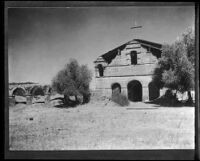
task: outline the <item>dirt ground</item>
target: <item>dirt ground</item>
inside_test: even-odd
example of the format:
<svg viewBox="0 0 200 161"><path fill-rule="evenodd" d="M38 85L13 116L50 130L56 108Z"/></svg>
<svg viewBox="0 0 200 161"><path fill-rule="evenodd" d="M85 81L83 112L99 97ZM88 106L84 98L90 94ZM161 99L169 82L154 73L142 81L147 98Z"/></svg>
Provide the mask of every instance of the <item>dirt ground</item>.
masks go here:
<svg viewBox="0 0 200 161"><path fill-rule="evenodd" d="M132 103L127 107L121 107L117 106L113 103L102 103L92 102L88 104L78 106L74 108L69 108L55 107L51 104L44 104L40 103L29 105L23 104L19 104L9 107L9 144L10 150L78 150L111 149L194 149L194 107L161 107L153 104L137 103Z"/></svg>

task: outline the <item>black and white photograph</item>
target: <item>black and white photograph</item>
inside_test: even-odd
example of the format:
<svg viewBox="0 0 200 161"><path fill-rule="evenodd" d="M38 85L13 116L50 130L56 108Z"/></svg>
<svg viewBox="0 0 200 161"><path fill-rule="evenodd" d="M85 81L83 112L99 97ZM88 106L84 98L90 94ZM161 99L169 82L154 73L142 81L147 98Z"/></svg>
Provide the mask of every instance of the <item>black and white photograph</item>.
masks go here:
<svg viewBox="0 0 200 161"><path fill-rule="evenodd" d="M195 63L196 59L195 40L195 5L157 5L153 3L150 5L104 6L34 7L7 7L7 42L8 72L8 133L9 151L43 151L82 150L121 150L190 149L195 150Z"/></svg>

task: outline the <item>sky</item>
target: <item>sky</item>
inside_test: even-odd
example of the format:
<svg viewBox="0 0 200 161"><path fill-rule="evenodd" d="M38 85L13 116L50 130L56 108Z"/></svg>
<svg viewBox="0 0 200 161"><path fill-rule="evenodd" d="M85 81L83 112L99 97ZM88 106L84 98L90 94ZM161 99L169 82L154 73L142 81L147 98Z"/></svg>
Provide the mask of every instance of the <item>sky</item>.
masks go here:
<svg viewBox="0 0 200 161"><path fill-rule="evenodd" d="M135 38L138 38L163 44L164 43L172 43L185 31L187 27L194 26L195 18L194 6L133 6L129 7L93 7L49 8L8 8L8 72L9 82L23 82L30 81L45 84L50 84L53 78L57 73L60 70L69 62L70 58L76 58L80 64L87 64L94 74L94 62L97 58L97 57L122 44ZM132 30L129 28L135 25L135 24L142 25L142 29ZM94 87L94 78L90 86Z"/></svg>

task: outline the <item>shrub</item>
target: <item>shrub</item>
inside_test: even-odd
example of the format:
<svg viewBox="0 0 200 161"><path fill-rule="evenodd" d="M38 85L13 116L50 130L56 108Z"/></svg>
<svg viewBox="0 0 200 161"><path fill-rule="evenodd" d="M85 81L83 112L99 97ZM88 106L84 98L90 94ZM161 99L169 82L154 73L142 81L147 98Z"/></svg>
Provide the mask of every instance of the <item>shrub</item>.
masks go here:
<svg viewBox="0 0 200 161"><path fill-rule="evenodd" d="M172 91L168 89L162 97L161 101L161 105L168 106L180 106L181 102L179 101L178 100L177 95L176 97L176 93L172 93Z"/></svg>
<svg viewBox="0 0 200 161"><path fill-rule="evenodd" d="M88 103L90 101L91 93L89 90L90 89L81 91L81 93L83 97L83 102L81 103L85 104L83 103Z"/></svg>
<svg viewBox="0 0 200 161"><path fill-rule="evenodd" d="M129 105L129 101L127 97L123 94L119 93L113 93L112 96L112 101L120 105L121 106L128 106Z"/></svg>
<svg viewBox="0 0 200 161"><path fill-rule="evenodd" d="M162 106L174 107L181 106L181 102L179 101L178 100L175 93L173 93L169 88L165 93L164 95L157 99L151 102L154 103L158 104Z"/></svg>
<svg viewBox="0 0 200 161"><path fill-rule="evenodd" d="M171 99L177 99L175 93L174 95L172 91L168 89L165 93L164 96L165 98L170 100Z"/></svg>
<svg viewBox="0 0 200 161"><path fill-rule="evenodd" d="M88 103L90 99L90 95L89 84L92 78L91 73L91 72L86 65L79 65L79 63L74 59L73 59L67 64L66 64L65 68L58 72L58 73L55 77L52 82L52 86L54 90L60 94L63 94L64 96L64 103L67 105L73 106L76 104ZM74 96L75 98L75 100L70 100L70 96Z"/></svg>

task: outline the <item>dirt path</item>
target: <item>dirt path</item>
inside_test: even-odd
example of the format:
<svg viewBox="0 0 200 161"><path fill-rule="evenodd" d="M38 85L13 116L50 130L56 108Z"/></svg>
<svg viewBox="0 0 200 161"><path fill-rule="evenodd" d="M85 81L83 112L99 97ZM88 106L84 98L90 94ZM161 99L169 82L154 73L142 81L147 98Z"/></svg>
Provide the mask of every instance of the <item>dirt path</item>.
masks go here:
<svg viewBox="0 0 200 161"><path fill-rule="evenodd" d="M194 148L194 108L192 107L169 108L165 107L157 107L153 105L147 105L143 103L131 104L129 107L120 107L111 105L103 106L96 104L90 104L79 106L75 108L56 108L49 105L41 104L27 105L19 104L9 109L9 118L10 124L9 128L10 150L68 150L91 149L169 149L173 148L184 149L189 149Z"/></svg>

